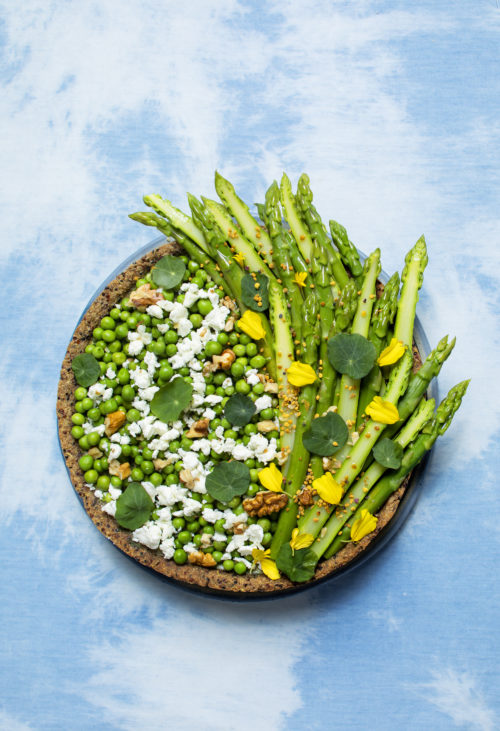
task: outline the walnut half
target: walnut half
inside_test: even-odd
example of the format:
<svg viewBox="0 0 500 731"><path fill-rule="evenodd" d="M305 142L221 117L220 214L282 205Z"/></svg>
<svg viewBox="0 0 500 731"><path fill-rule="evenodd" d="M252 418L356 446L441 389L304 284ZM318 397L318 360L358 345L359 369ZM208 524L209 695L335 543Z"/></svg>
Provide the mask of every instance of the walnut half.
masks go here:
<svg viewBox="0 0 500 731"><path fill-rule="evenodd" d="M189 430L186 435L187 438L192 439L205 437L208 434L210 422L208 418L204 418L192 424Z"/></svg>
<svg viewBox="0 0 500 731"><path fill-rule="evenodd" d="M131 304L137 308L144 308L150 305L156 304L159 300L163 300L164 298L162 291L158 289L151 289L150 283L146 283L132 292L129 298Z"/></svg>
<svg viewBox="0 0 500 731"><path fill-rule="evenodd" d="M126 420L126 414L121 411L116 411L106 415L104 422L105 426L105 432L108 437L112 435L122 427Z"/></svg>
<svg viewBox="0 0 500 731"><path fill-rule="evenodd" d="M194 564L209 568L213 567L218 564L210 553L204 553L201 551L196 551L188 554L188 563Z"/></svg>
<svg viewBox="0 0 500 731"><path fill-rule="evenodd" d="M243 499L243 508L251 517L263 517L283 509L288 504L288 495L283 492L261 491L252 498Z"/></svg>
<svg viewBox="0 0 500 731"><path fill-rule="evenodd" d="M127 462L121 463L117 460L112 460L109 464L108 470L110 475L118 476L122 480L124 480L130 476L131 472L130 464Z"/></svg>

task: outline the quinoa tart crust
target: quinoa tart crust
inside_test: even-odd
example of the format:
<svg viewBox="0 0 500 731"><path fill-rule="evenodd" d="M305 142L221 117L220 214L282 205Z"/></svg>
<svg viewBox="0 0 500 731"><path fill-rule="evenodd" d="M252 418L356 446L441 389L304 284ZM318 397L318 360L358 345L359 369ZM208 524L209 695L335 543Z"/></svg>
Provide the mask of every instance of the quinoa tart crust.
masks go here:
<svg viewBox="0 0 500 731"><path fill-rule="evenodd" d="M403 484L391 497L377 515L378 521L376 529L358 543L349 543L333 557L319 562L314 578L298 585L282 575L278 580L272 580L263 575L239 575L189 564L179 565L163 557L159 550L152 550L132 540L132 532L120 528L115 519L103 511L100 501L85 484L83 473L78 463L82 451L71 434L74 393L77 384L71 365L73 358L84 351L85 347L91 342L93 330L104 316L108 314L114 303L126 295L134 286L136 281L147 273L158 260L167 254L179 254L183 251L177 243L165 243L150 251L131 264L108 284L93 301L84 314L75 331L69 344L62 364L57 399L58 432L61 448L72 483L87 513L99 531L127 556L160 576L184 588L239 599L274 597L302 590L332 577L344 573L362 562L384 544L395 526L393 519L400 506L399 514L407 515L411 506L408 500L412 475L408 476ZM416 370L421 364L420 355L414 341L413 348ZM402 502L407 502L407 507L403 508ZM384 288L379 283L379 291Z"/></svg>

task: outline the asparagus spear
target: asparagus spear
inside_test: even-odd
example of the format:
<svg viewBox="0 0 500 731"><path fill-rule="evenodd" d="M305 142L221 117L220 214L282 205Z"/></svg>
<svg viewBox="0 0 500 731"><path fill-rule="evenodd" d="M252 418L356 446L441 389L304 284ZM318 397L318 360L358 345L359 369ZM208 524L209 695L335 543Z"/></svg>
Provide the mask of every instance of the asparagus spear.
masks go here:
<svg viewBox="0 0 500 731"><path fill-rule="evenodd" d="M193 241L181 231L175 228L165 219L151 212L138 212L128 215L131 219L146 225L154 227L160 231L168 238L174 238L186 251L188 255L205 269L215 283L225 291L228 296L235 299L235 292L229 279L222 277L215 264Z"/></svg>
<svg viewBox="0 0 500 731"><path fill-rule="evenodd" d="M386 343L388 330L393 321L397 307L397 299L399 291L399 275L396 271L388 281L381 296L376 302L373 313L368 337L375 346L379 355ZM382 372L379 366L375 364L370 372L362 381L358 409L358 414L356 428L358 428L362 422L365 409L382 387L383 381Z"/></svg>
<svg viewBox="0 0 500 731"><path fill-rule="evenodd" d="M421 236L413 247L408 253L405 258L405 265L401 278L403 283L396 316L395 331L395 338L401 341L411 349L413 340L413 330L418 294L423 282L423 274L428 261L426 245L424 236Z"/></svg>
<svg viewBox="0 0 500 731"><path fill-rule="evenodd" d="M352 447L349 454L344 460L334 475L336 482L346 491L360 472L373 447L386 428L386 424L380 423L371 419L367 422L363 434ZM384 398L388 402L396 405L401 395L405 390L407 385L412 363L411 355L406 352L392 370ZM330 515L330 511L325 508L313 505L299 521L299 528L301 533L309 533L316 536Z"/></svg>
<svg viewBox="0 0 500 731"><path fill-rule="evenodd" d="M233 185L226 179L216 171L215 174L215 188L217 193L223 202L240 225L242 232L264 258L268 265L272 264L272 246L271 239L266 230L262 228L251 214L248 207L244 201L237 195Z"/></svg>
<svg viewBox="0 0 500 731"><path fill-rule="evenodd" d="M400 418L398 422L388 427L385 436L391 438L401 427L403 423L412 412L426 391L431 380L439 374L443 364L452 352L456 342L455 338L448 344L448 336L444 336L439 342L436 347L428 356L419 370L411 375L406 393L398 404L398 410Z"/></svg>
<svg viewBox="0 0 500 731"><path fill-rule="evenodd" d="M293 193L290 181L286 173L283 173L280 188L281 201L283 206L285 217L288 222L297 245L302 255L308 264L311 262L313 253L313 242L308 230L302 221L299 213Z"/></svg>
<svg viewBox="0 0 500 731"><path fill-rule="evenodd" d="M410 471L416 467L424 456L432 447L437 438L447 430L466 392L469 382L468 380L460 383L451 389L446 397L439 406L433 419L423 430L414 443L407 448L404 454L401 466L397 471L382 478L359 505L351 519L350 526L345 526L340 535L336 536L325 554L325 558L329 558L339 551L350 538L352 524L360 517L362 508L368 510L372 515L378 512L388 499L400 486ZM313 550L319 556L320 545L316 544Z"/></svg>
<svg viewBox="0 0 500 731"><path fill-rule="evenodd" d="M328 547L340 530L351 517L356 510L359 503L385 472L386 468L374 461L364 473L351 487L345 494L341 504L332 515L323 529L321 537L315 543L314 550L320 557ZM417 436L433 414L435 406L434 399L427 400L422 399L421 403L400 432L394 441L402 447L407 447Z"/></svg>
<svg viewBox="0 0 500 731"><path fill-rule="evenodd" d="M175 207L167 200L155 194L143 197L144 203L155 210L159 214L169 221L174 228L182 232L198 245L207 254L211 254L209 247L203 234L197 226L193 222L191 218Z"/></svg>
<svg viewBox="0 0 500 731"><path fill-rule="evenodd" d="M345 227L331 219L329 223L331 236L334 243L337 247L344 264L350 271L352 276L359 284L362 280L363 266L361 263L358 251L354 245L349 239Z"/></svg>

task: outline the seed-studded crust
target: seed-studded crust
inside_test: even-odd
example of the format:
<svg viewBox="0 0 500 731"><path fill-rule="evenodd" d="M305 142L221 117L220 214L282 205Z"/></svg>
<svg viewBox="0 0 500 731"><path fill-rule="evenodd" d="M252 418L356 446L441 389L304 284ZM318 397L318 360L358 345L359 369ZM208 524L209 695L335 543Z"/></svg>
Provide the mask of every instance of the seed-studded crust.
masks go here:
<svg viewBox="0 0 500 731"><path fill-rule="evenodd" d="M306 584L296 585L285 577L272 581L263 575L253 576L247 575L243 576L189 564L180 567L172 560L166 560L158 550L151 550L131 540L131 532L119 527L114 518L102 511L101 503L85 485L82 471L78 463L81 453L80 447L71 435L74 391L77 386L71 366L72 359L83 350L92 338L92 332L103 317L108 314L113 305L131 290L138 278L143 277L164 254L178 254L181 250L176 243L167 243L142 257L114 279L93 302L82 318L73 335L62 364L57 401L58 430L61 447L72 483L88 515L103 535L128 556L144 566L185 587L235 597L267 596L281 592L286 593L322 579L344 567L359 556L384 528L395 514L407 486L409 477L403 485L388 501L378 514L378 522L375 531L356 544L350 543L333 557L319 564L314 578ZM421 360L414 344L415 368L420 367Z"/></svg>

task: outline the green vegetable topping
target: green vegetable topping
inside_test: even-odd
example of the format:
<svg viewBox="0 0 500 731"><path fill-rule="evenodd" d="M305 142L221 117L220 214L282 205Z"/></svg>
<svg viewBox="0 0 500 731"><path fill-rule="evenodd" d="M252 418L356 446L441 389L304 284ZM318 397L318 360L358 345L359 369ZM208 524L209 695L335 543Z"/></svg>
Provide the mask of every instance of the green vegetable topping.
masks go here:
<svg viewBox="0 0 500 731"><path fill-rule="evenodd" d="M144 488L137 482L130 482L123 493L118 498L116 502L116 512L115 517L119 525L130 530L134 530L144 525L150 518L154 507L154 503Z"/></svg>
<svg viewBox="0 0 500 731"><path fill-rule="evenodd" d="M76 381L82 386L87 387L95 383L98 379L101 373L99 364L95 356L90 353L83 353L76 356L73 360L71 366L75 376Z"/></svg>
<svg viewBox="0 0 500 731"><path fill-rule="evenodd" d="M345 374L354 379L360 379L367 375L373 366L377 356L376 348L368 339L361 335L354 333L339 333L328 341L328 358L334 369L340 373Z"/></svg>
<svg viewBox="0 0 500 731"><path fill-rule="evenodd" d="M247 490L250 484L250 470L245 464L235 461L218 463L213 470L206 478L206 491L215 499L223 503L228 503L234 498L243 495Z"/></svg>
<svg viewBox="0 0 500 731"><path fill-rule="evenodd" d="M307 581L313 577L318 559L314 552L309 548L305 548L293 550L289 543L285 543L281 547L276 559L276 564L279 570L286 574L291 581L298 582L303 582Z"/></svg>
<svg viewBox="0 0 500 731"><path fill-rule="evenodd" d="M348 436L348 429L344 420L337 413L329 412L324 416L313 420L310 428L304 432L303 439L303 444L308 451L318 455L326 457L332 455L342 447L346 443Z"/></svg>
<svg viewBox="0 0 500 731"><path fill-rule="evenodd" d="M241 284L241 294L243 304L248 308L254 311L261 312L267 310L269 306L269 297L268 292L269 280L267 276L260 274L247 274L242 277Z"/></svg>
<svg viewBox="0 0 500 731"><path fill-rule="evenodd" d="M183 279L186 268L185 264L179 256L167 255L160 259L151 271L151 277L154 283L158 286L168 290L172 289L178 285Z"/></svg>
<svg viewBox="0 0 500 731"><path fill-rule="evenodd" d="M250 421L256 410L255 404L250 397L241 393L236 393L230 397L226 404L224 411L224 416L233 425L238 427L247 425Z"/></svg>
<svg viewBox="0 0 500 731"><path fill-rule="evenodd" d="M193 389L191 385L185 382L183 378L177 377L161 388L154 396L151 402L151 413L161 420L167 423L174 421L178 419L183 410L188 406L191 400Z"/></svg>
<svg viewBox="0 0 500 731"><path fill-rule="evenodd" d="M401 445L388 438L381 438L373 448L373 456L378 463L384 467L394 469L398 469L401 465L403 453L403 449Z"/></svg>

